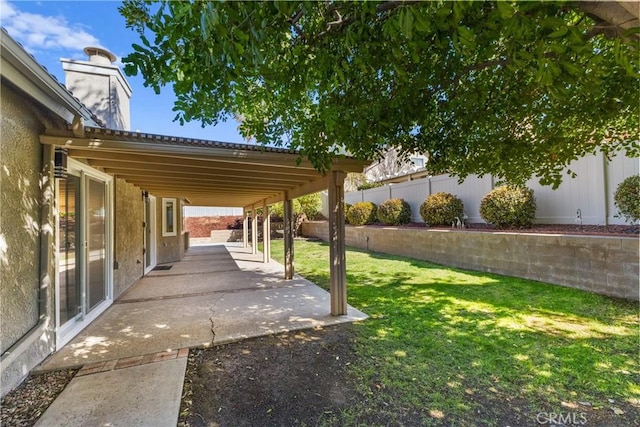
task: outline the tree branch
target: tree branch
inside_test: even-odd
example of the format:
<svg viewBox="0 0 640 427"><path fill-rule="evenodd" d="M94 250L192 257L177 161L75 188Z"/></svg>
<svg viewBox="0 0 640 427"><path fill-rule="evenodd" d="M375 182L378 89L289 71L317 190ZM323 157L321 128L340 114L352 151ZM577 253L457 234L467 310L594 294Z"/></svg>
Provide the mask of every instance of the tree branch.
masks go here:
<svg viewBox="0 0 640 427"><path fill-rule="evenodd" d="M461 72L452 79L447 82L440 87L440 90L445 90L451 86L458 84L461 79L468 74L473 71L479 71L488 68L507 65L506 64L510 61L506 58L500 59L486 61L464 67Z"/></svg>
<svg viewBox="0 0 640 427"><path fill-rule="evenodd" d="M313 39L317 39L323 37L331 32L339 30L356 21L356 18L353 16L345 18L338 12L336 7L331 7L328 11L336 14L338 19L328 23L325 30L315 35ZM376 13L381 13L393 10L399 7L415 5L421 3L421 0L393 0L381 3L376 6Z"/></svg>
<svg viewBox="0 0 640 427"><path fill-rule="evenodd" d="M300 27L297 23L302 16L304 15L304 11L301 9L291 18L288 21L293 27L303 40L306 41L307 37L304 31Z"/></svg>

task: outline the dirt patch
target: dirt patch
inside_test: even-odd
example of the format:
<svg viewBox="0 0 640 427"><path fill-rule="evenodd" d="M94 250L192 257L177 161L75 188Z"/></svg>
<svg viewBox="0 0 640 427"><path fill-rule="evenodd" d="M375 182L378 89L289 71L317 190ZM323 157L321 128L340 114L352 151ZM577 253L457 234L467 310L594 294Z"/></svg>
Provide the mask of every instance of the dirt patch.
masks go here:
<svg viewBox="0 0 640 427"><path fill-rule="evenodd" d="M287 333L245 340L241 342L204 349L194 350L190 353L185 380L179 425L188 426L256 426L339 425L342 411L349 407L349 399L355 395L354 381L347 378L347 367L354 361L353 332L349 325Z"/></svg>

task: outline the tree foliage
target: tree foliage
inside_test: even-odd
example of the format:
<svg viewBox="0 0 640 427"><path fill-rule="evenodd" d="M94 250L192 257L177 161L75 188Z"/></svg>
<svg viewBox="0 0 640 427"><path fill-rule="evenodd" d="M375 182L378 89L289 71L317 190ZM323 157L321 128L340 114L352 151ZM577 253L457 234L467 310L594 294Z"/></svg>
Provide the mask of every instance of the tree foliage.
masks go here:
<svg viewBox="0 0 640 427"><path fill-rule="evenodd" d="M320 193L312 193L292 200L293 214L297 217L303 214L305 215L306 219L312 220L317 217L320 212L322 205L322 199ZM270 208L270 212L273 217L281 219L284 217L284 207L282 202L274 203Z"/></svg>
<svg viewBox="0 0 640 427"><path fill-rule="evenodd" d="M396 146L404 156L414 152L427 153L432 173L491 174L517 184L537 175L543 184L558 185L570 161L600 149L608 155L622 149L632 156L638 156L639 105L637 101L639 76L638 39L635 34L609 40L594 27L594 21L579 9L579 2L416 2L412 1L362 2L151 2L127 0L120 9L130 27L139 31L141 41L124 60L127 75L142 74L147 84L157 91L171 83L176 96L176 121L200 120L204 126L232 117L242 117L241 132L263 144L286 145L296 149L321 171L331 169L330 156L347 152L355 157L373 160L386 149Z"/></svg>

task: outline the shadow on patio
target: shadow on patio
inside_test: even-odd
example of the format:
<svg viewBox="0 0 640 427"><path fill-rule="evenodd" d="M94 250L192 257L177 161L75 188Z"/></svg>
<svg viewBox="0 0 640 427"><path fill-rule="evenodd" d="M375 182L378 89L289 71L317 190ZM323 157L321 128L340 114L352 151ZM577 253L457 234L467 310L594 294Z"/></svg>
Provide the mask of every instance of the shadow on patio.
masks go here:
<svg viewBox="0 0 640 427"><path fill-rule="evenodd" d="M261 254L253 255L250 248L228 244L192 247L182 261L173 264L169 270L154 271L139 280L104 313L69 343L42 363L38 370L49 370L191 347L209 346L246 338L293 330L367 319L365 314L349 306L348 316L330 316L330 294L300 276L286 282L283 278L283 266L275 261L264 265Z"/></svg>

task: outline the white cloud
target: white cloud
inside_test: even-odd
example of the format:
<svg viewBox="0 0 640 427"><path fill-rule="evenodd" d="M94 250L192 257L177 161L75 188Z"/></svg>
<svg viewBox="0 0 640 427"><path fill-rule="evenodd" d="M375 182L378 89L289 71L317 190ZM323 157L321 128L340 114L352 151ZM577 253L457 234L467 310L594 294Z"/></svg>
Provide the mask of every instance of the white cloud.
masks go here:
<svg viewBox="0 0 640 427"><path fill-rule="evenodd" d="M47 16L20 11L16 6L5 0L0 0L0 21L9 34L23 45L26 50L32 53L48 50L59 50L68 55L72 55L77 52L82 52L83 48L89 46L102 47L98 39L86 31L81 24L68 23L63 16Z"/></svg>

